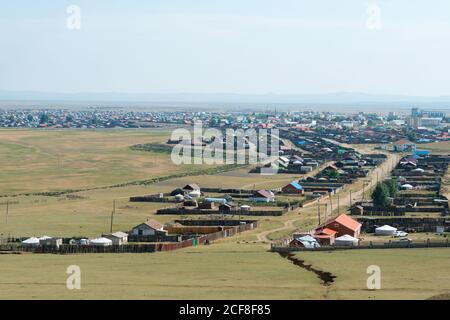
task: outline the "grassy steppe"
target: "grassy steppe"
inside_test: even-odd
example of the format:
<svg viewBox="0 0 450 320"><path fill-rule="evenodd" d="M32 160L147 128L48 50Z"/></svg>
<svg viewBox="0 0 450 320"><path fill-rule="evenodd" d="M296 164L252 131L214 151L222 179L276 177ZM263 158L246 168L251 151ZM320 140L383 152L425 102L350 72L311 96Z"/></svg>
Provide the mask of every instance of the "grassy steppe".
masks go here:
<svg viewBox="0 0 450 320"><path fill-rule="evenodd" d="M268 231L267 238L276 239L285 236L295 228L308 229L317 223L316 206L279 217L261 218L259 227L255 230L205 246L184 249L179 251L149 254L57 255L0 255L0 299L117 299L298 299L352 298L363 299L380 298L421 299L449 292L449 251L445 249L383 250L307 253L296 254L299 258L337 276L333 284L326 288L314 273L303 269L274 253L267 252L267 244L258 240L263 232ZM171 164L168 154L135 151L128 149L130 145L166 141L169 133L166 129L146 130L103 130L89 131L67 130L0 130L0 194L6 194L95 187L145 179L198 169L193 166L178 167ZM48 235L53 236L82 236L95 237L108 231L113 198L116 202L115 230L126 230L152 216L155 209L165 204L129 203L127 197L168 191L194 181L202 186L242 187L247 188L279 187L292 180L295 175L263 176L240 169L213 175L201 175L172 179L149 185L137 185L77 192L74 197L21 196L0 198L0 237L9 234L16 236ZM378 264L382 269L382 290L374 292L365 290L367 265ZM81 266L82 275L82 291L66 290L66 268L73 264ZM178 216L157 216L161 222L171 221ZM10 202L8 221L6 225L5 203L8 198ZM341 206L346 197L349 187L341 195ZM288 228L276 232L270 231L284 226ZM355 191L361 186L352 186Z"/></svg>
<svg viewBox="0 0 450 320"><path fill-rule="evenodd" d="M140 130L120 130L116 129L106 130L8 130L2 129L0 133L0 195L61 190L104 186L136 180L145 179L192 170L194 166L176 166L170 160L170 155L161 153L138 151L128 148L133 145L147 142L158 143L167 141L171 131L162 129Z"/></svg>
<svg viewBox="0 0 450 320"><path fill-rule="evenodd" d="M323 253L318 252L314 253L306 252L297 254L297 257L318 268L330 272L337 277L330 288L329 298L336 299L425 299L442 294L450 293L450 253L447 248L441 249L408 249L376 250L352 250ZM378 265L381 269L381 290L369 291L366 286L366 282L369 275L365 272L370 265Z"/></svg>
<svg viewBox="0 0 450 320"><path fill-rule="evenodd" d="M435 154L450 154L450 141L443 141L441 142L437 142L425 144L421 144L417 145L418 150L419 149L422 149L431 150L429 151Z"/></svg>
<svg viewBox="0 0 450 320"><path fill-rule="evenodd" d="M360 250L333 252L300 253L296 256L323 271L330 272L337 277L329 287L324 286L314 273L301 268L276 254L267 252L257 243L235 240L222 242L206 247L187 248L179 251L150 254L134 254L72 255L68 256L50 255L0 255L0 299L207 299L424 299L449 293L450 275L448 269L450 258L447 249L420 249ZM366 268L371 265L381 266L381 290L371 291L366 288ZM67 290L66 285L66 270L69 265L78 265L81 269L81 290Z"/></svg>

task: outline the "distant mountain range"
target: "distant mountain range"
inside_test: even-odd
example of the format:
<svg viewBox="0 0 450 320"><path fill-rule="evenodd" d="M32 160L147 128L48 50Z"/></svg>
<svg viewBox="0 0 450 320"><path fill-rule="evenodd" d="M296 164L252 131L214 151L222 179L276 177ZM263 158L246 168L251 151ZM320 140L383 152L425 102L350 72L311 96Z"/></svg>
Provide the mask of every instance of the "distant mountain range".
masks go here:
<svg viewBox="0 0 450 320"><path fill-rule="evenodd" d="M238 103L275 104L289 104L312 105L316 104L337 105L371 106L376 105L385 106L410 107L414 106L423 107L434 107L442 109L450 109L450 96L429 97L421 96L387 95L372 94L353 92L347 92L323 94L246 94L224 93L176 93L172 94L152 93L116 93L110 92L88 93L84 92L76 93L37 92L27 91L4 91L0 90L0 100L5 101L45 101L102 102L152 102L161 103L165 102L186 103L230 103L234 104Z"/></svg>

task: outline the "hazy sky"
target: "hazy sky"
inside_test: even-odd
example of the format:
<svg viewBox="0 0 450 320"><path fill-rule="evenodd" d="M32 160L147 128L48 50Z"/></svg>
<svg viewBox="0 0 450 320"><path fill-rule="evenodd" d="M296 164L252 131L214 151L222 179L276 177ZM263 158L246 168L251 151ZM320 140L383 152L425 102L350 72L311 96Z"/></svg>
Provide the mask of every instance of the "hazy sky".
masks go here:
<svg viewBox="0 0 450 320"><path fill-rule="evenodd" d="M418 95L450 95L450 0L395 0L389 1L339 0L87 0L59 1L51 0L0 0L0 90L23 90L65 92L147 92L173 93L177 92L290 93L294 94L351 91L373 93ZM69 5L78 5L81 10L81 30L69 30L66 24L69 14L65 11Z"/></svg>

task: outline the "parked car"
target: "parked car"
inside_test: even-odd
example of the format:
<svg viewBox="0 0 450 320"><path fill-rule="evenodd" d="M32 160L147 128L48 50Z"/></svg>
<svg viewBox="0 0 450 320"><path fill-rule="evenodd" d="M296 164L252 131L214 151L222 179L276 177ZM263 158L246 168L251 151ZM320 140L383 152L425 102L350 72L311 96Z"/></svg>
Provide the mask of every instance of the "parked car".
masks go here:
<svg viewBox="0 0 450 320"><path fill-rule="evenodd" d="M407 233L403 231L397 231L394 233L394 237L404 237L408 236L408 233Z"/></svg>

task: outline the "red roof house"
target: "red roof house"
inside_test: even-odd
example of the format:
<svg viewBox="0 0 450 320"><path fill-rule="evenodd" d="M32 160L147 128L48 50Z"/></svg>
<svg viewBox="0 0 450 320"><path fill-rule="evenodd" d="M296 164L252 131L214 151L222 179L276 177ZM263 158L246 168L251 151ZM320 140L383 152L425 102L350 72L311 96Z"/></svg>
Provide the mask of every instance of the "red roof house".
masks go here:
<svg viewBox="0 0 450 320"><path fill-rule="evenodd" d="M315 238L319 241L320 245L330 245L334 244L334 241L336 237L337 231L328 228L324 228L317 231L316 232L313 236Z"/></svg>
<svg viewBox="0 0 450 320"><path fill-rule="evenodd" d="M339 237L345 235L349 235L353 237L359 237L361 229L361 224L352 218L345 214L342 214L337 217L329 220L319 227L315 229L315 233L325 232L323 230L330 229L336 231L335 237Z"/></svg>

